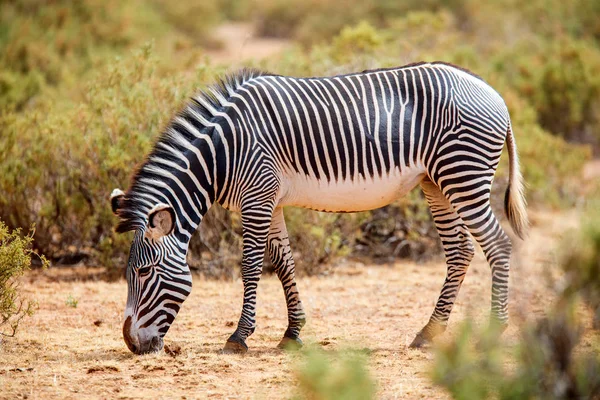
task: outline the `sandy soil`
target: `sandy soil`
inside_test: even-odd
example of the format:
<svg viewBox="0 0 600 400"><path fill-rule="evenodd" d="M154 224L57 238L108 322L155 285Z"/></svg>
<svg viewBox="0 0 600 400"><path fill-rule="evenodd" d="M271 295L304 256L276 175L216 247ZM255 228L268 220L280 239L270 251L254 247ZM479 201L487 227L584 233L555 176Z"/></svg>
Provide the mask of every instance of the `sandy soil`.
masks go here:
<svg viewBox="0 0 600 400"><path fill-rule="evenodd" d="M228 22L217 27L214 35L222 44L221 48L206 51L206 54L210 57L213 62L227 64L231 67L239 67L243 62L251 59L260 60L268 57L272 57L280 53L291 45L290 41L285 39L257 37L254 32L254 28L251 23L237 22Z"/></svg>
<svg viewBox="0 0 600 400"><path fill-rule="evenodd" d="M242 281L225 282L195 279L193 291L165 339L165 344L181 346L181 352L174 356L164 353L136 357L128 351L121 337L122 315L126 298L126 282L107 283L93 279L94 269L55 269L33 272L24 281L23 288L41 304L38 312L24 322L17 338L4 340L0 348L0 398L289 398L294 392L294 372L300 356L275 349L285 327L286 320L283 293L276 277L265 277L259 285L258 331L247 341L251 351L244 356L220 354L219 350L232 330L240 312ZM407 349L407 345L429 317L445 274L444 263L440 260L420 265L400 261L392 266L370 266L348 263L331 276L300 278L299 285L308 316L308 323L302 335L305 342L330 350L357 347L370 351L369 367L377 381L379 398L448 398L447 393L429 383L428 374L433 358L432 351ZM534 228L528 241L518 251L511 273L511 302L512 324L503 337L508 347L515 344L522 319L542 316L552 299L546 284L548 275L557 275L555 244L566 230L577 226L579 215L574 211L563 215L539 211L530 213ZM441 342L452 336L459 321L471 316L480 324L486 323L489 309L490 271L479 253L468 274L451 319L451 325ZM587 345L598 338L586 337Z"/></svg>

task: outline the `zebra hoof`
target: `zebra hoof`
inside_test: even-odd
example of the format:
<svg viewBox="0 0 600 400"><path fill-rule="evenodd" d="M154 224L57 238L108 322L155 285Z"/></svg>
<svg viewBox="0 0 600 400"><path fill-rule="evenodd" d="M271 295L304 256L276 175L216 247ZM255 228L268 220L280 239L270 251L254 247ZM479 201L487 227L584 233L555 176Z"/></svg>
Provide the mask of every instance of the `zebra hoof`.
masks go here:
<svg viewBox="0 0 600 400"><path fill-rule="evenodd" d="M431 339L429 339L423 335L420 331L420 333L416 335L416 336L412 342L409 347L414 349L419 348L426 348L432 345Z"/></svg>
<svg viewBox="0 0 600 400"><path fill-rule="evenodd" d="M245 343L241 343L237 341L230 341L228 340L225 345L222 351L224 355L225 354L243 354L247 353L248 349L248 347Z"/></svg>
<svg viewBox="0 0 600 400"><path fill-rule="evenodd" d="M296 338L294 339L284 336L278 345L277 348L287 350L299 350L303 345L303 343L300 338Z"/></svg>

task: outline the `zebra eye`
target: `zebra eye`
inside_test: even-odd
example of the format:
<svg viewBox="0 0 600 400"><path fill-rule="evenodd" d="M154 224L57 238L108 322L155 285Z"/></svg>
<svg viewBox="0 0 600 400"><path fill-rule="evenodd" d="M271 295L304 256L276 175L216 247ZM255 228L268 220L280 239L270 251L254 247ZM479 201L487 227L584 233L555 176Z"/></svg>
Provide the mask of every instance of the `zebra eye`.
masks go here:
<svg viewBox="0 0 600 400"><path fill-rule="evenodd" d="M151 271L151 267L149 266L145 266L147 267L142 267L138 269L138 273L140 277L142 277L147 276Z"/></svg>

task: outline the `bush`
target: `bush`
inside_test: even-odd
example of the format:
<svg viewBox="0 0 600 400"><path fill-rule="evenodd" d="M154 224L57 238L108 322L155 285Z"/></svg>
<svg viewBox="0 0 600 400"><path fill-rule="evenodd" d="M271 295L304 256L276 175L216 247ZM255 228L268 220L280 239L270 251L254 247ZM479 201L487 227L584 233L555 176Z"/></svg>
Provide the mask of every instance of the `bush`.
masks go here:
<svg viewBox="0 0 600 400"><path fill-rule="evenodd" d="M10 228L36 225L35 242L41 252L62 262L84 259L106 265L124 265L129 236L113 235L114 218L107 207L107 195L113 187L126 187L135 165L141 161L161 129L184 99L224 70L200 61L198 45L211 45L210 28L227 19L259 21L258 30L264 34L289 37L301 45L260 65L275 73L300 76L329 75L430 60L443 60L465 66L487 79L506 99L512 118L531 204L571 205L579 195L579 173L590 152L565 140L593 141L600 124L598 120L600 53L594 0L583 0L575 4L537 0L517 7L514 0L487 2L444 0L367 0L342 3L338 0L285 2L278 0L220 0L204 6L188 0L174 6L162 0L125 2L90 0L21 0L0 3L0 191L0 215ZM342 216L295 210L286 211L291 239L299 270L311 273L322 271L321 262L328 263L343 255L418 257L438 239L422 199L413 194L411 198L376 212ZM240 258L239 219L215 207L205 220L191 245L190 264L210 276L232 276ZM494 191L503 192L507 169L504 156ZM155 45L131 55L127 51L155 37Z"/></svg>
<svg viewBox="0 0 600 400"><path fill-rule="evenodd" d="M364 356L356 351L346 350L338 353L328 354L316 349L302 350L303 364L297 368L297 394L295 398L299 399L320 400L333 400L370 399L375 398L376 386L367 369Z"/></svg>
<svg viewBox="0 0 600 400"><path fill-rule="evenodd" d="M59 259L71 245L77 253L94 256L97 249L113 250L113 254L124 253L124 237L116 237L113 233L114 218L108 206L108 195L111 188L127 186L136 165L150 149L155 136L185 96L193 90L184 87L177 76L161 79L156 72L156 62L151 55L151 48L148 46L129 57L117 61L85 86L81 102L77 105L53 104L52 100L40 101L36 109L26 114L10 113L0 117L0 128L3 132L0 142L4 155L0 161L0 190L4 194L0 200L0 217L13 227L28 226L35 221L37 228L35 234L36 245L44 254Z"/></svg>
<svg viewBox="0 0 600 400"><path fill-rule="evenodd" d="M600 49L585 42L565 37L553 41L535 44L523 43L518 44L508 53L512 56L502 55L503 59L514 59L512 63L503 62L500 70L510 81L523 97L527 99L537 112L537 118L541 126L548 131L572 141L588 143L600 145L600 87ZM536 49L531 51L532 45Z"/></svg>
<svg viewBox="0 0 600 400"><path fill-rule="evenodd" d="M43 267L47 267L48 263L44 256L40 256L32 249L33 237L33 227L28 235L22 236L20 230L15 230L11 232L4 223L0 220L0 335L5 336L13 336L16 334L19 324L24 317L32 315L36 306L36 302L23 298L19 290L19 279L25 272L29 270L32 260L32 255L40 260Z"/></svg>
<svg viewBox="0 0 600 400"><path fill-rule="evenodd" d="M354 248L356 239L360 236L360 221L368 217L368 213L356 214L342 214L318 212L291 207L287 207L284 213L288 230L290 243L297 269L303 275L314 275L328 272L334 262L340 258L349 255Z"/></svg>
<svg viewBox="0 0 600 400"><path fill-rule="evenodd" d="M363 222L360 227L360 233L353 248L353 255L360 256L378 262L393 262L399 258L406 258L418 261L427 260L441 253L442 248L438 233L430 214L429 207L419 187L403 198L388 206L370 212L363 218Z"/></svg>
<svg viewBox="0 0 600 400"><path fill-rule="evenodd" d="M46 86L56 86L68 79L76 79L81 76L110 51L121 49L132 44L139 28L149 21L133 2L122 3L114 0L105 1L93 0L76 1L66 0L51 2L39 0L21 0L0 3L0 25L4 26L0 31L0 74L0 111L14 109L19 110ZM154 24L149 24L148 29L156 28Z"/></svg>
<svg viewBox="0 0 600 400"><path fill-rule="evenodd" d="M227 278L232 279L239 275L242 258L242 232L240 214L232 213L215 204L205 216L198 230L191 239L188 256L188 262L192 270L196 271L209 278Z"/></svg>
<svg viewBox="0 0 600 400"><path fill-rule="evenodd" d="M178 31L182 33L184 37L188 38L194 43L210 48L217 48L221 45L219 39L211 34L211 30L215 27L217 23L221 22L222 17L219 1L198 2L194 1L189 2L181 1L175 2L164 0L152 0L158 12L164 19L168 25L173 27Z"/></svg>
<svg viewBox="0 0 600 400"><path fill-rule="evenodd" d="M566 275L559 291L559 299L550 310L548 317L523 326L520 339L515 352L507 352L496 331L492 330L476 330L469 321L462 325L456 338L438 349L432 375L434 381L448 389L454 399L473 399L495 397L502 399L541 399L598 398L600 394L600 354L593 350L587 355L577 348L584 331L583 326L578 319L579 297L583 298L594 310L597 324L600 307L600 284L598 279L600 264L600 236L598 228L600 220L596 207L595 214L586 216L585 227L580 235L574 235L562 245L567 249L562 258L561 265ZM510 373L505 367L508 363L512 366Z"/></svg>
<svg viewBox="0 0 600 400"><path fill-rule="evenodd" d="M363 20L379 28L386 28L396 18L402 17L412 11L434 12L447 11L454 13L464 25L468 24L468 14L464 1L452 0L413 0L400 2L392 0L358 0L346 1L342 3L336 0L313 0L297 2L291 6L289 1L275 0L261 0L255 10L255 18L257 22L259 36L290 38L307 47L313 45L327 43L347 26L355 26ZM426 28L426 24L418 28Z"/></svg>
<svg viewBox="0 0 600 400"><path fill-rule="evenodd" d="M562 267L566 274L565 278L566 282L563 297L581 296L594 312L594 325L596 329L600 329L600 199L596 199L590 203L581 233L577 235L567 236L563 245L564 250L561 263Z"/></svg>
<svg viewBox="0 0 600 400"><path fill-rule="evenodd" d="M468 400L485 398L512 399L549 399L594 398L600 394L600 358L597 353L585 355L576 351L582 332L581 326L576 322L573 305L565 308L557 308L550 316L524 328L522 336L514 352L508 353L503 344L498 338L498 333L491 330L475 330L469 322L463 324L456 339L437 350L432 375L433 382L447 389L454 399ZM504 367L507 363L514 366L511 373Z"/></svg>

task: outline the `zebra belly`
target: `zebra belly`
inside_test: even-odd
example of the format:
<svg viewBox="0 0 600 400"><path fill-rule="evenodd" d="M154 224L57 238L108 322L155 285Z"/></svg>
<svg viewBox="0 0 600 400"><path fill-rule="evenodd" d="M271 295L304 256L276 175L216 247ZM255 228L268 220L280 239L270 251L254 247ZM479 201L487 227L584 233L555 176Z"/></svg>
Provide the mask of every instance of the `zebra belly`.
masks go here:
<svg viewBox="0 0 600 400"><path fill-rule="evenodd" d="M329 182L295 174L282 181L281 198L278 205L285 206L296 206L320 211L337 212L355 212L375 209L387 205L406 194L416 186L425 177L425 171L421 168L405 168L401 171L395 170L381 177L367 178L360 177L354 180L336 181Z"/></svg>

